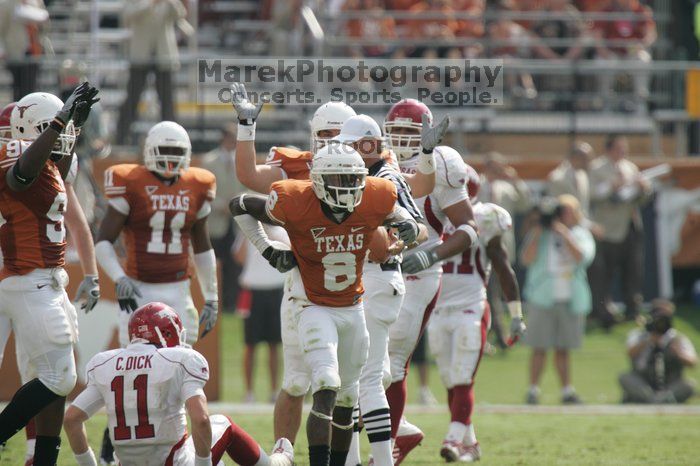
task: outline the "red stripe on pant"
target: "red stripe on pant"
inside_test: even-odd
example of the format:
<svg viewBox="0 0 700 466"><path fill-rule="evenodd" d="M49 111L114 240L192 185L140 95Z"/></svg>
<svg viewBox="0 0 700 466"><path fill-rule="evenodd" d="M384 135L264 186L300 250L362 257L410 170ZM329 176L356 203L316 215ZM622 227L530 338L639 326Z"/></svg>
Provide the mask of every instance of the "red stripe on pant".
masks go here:
<svg viewBox="0 0 700 466"><path fill-rule="evenodd" d="M483 353L487 337L488 330L490 323L490 308L488 303L485 303L484 313L481 320L481 342L478 360L471 378L471 383L467 385L466 384L454 386L452 389L448 390L448 404L451 414L451 421L461 423L467 425L471 424L471 416L473 412L474 404L474 381Z"/></svg>
<svg viewBox="0 0 700 466"><path fill-rule="evenodd" d="M172 448L169 455L166 459L164 466L173 466L174 458L174 457L176 453L185 443L188 437L188 433L186 431L183 436Z"/></svg>
<svg viewBox="0 0 700 466"><path fill-rule="evenodd" d="M391 438L396 438L397 433L405 408L407 396L407 379L408 369L413 352L412 351L406 362L405 373L405 377L400 381L392 383L386 391L386 394L390 409L391 423ZM424 312L418 337L414 343L414 348L422 336L432 313L434 309L440 293L440 288L439 286L437 292L426 308Z"/></svg>
<svg viewBox="0 0 700 466"><path fill-rule="evenodd" d="M226 415L231 425L214 445L211 450L212 456L212 464L217 465L225 452L238 464L242 466L253 466L258 463L260 456L260 448L258 444L249 434L236 424Z"/></svg>

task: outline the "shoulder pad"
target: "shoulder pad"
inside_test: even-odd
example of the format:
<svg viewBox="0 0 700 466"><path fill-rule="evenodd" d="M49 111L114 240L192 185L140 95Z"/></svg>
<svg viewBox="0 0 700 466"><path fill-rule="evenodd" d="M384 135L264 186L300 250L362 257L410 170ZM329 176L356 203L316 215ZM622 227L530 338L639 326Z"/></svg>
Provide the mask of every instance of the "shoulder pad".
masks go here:
<svg viewBox="0 0 700 466"><path fill-rule="evenodd" d="M436 184L454 188L458 188L466 185L468 176L465 163L460 154L454 149L448 146L437 146L434 151L436 167Z"/></svg>
<svg viewBox="0 0 700 466"><path fill-rule="evenodd" d="M512 219L509 213L502 207L492 203L478 203L473 206L474 215L479 231L479 235L485 243L494 237L499 236L512 228Z"/></svg>
<svg viewBox="0 0 700 466"><path fill-rule="evenodd" d="M176 346L178 347L160 348L157 350L164 358L173 362L179 363L187 375L205 381L209 379L209 367L207 362L203 355L191 348L186 346Z"/></svg>

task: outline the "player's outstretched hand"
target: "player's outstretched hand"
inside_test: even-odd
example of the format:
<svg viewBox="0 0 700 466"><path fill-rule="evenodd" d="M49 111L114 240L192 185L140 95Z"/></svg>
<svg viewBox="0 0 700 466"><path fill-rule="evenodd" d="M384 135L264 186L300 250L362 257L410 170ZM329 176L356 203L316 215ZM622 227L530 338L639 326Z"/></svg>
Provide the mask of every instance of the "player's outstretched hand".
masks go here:
<svg viewBox="0 0 700 466"><path fill-rule="evenodd" d="M56 118L60 120L65 126L72 117L77 103L82 100L82 99L91 88L87 81L79 85L66 100L61 110L56 114Z"/></svg>
<svg viewBox="0 0 700 466"><path fill-rule="evenodd" d="M408 219L401 222L392 223L391 227L396 229L398 234L399 239L405 243L403 244L411 244L416 241L419 231L418 226L415 220L411 219Z"/></svg>
<svg viewBox="0 0 700 466"><path fill-rule="evenodd" d="M81 309L87 313L94 309L100 297L100 289L97 275L85 275L83 280L79 286L75 296L74 301L77 302L84 299L84 301L81 306Z"/></svg>
<svg viewBox="0 0 700 466"><path fill-rule="evenodd" d="M523 337L526 331L526 326L520 317L515 317L511 319L510 330L510 336L511 344L516 342Z"/></svg>
<svg viewBox="0 0 700 466"><path fill-rule="evenodd" d="M214 327L217 321L218 317L218 301L211 300L206 302L200 314L200 318L199 322L200 326L204 324L204 329L200 337L200 339L205 337Z"/></svg>
<svg viewBox="0 0 700 466"><path fill-rule="evenodd" d="M243 83L232 83L230 87L232 105L237 113L239 122L244 125L252 125L258 117L264 102L263 101L259 102L257 106L250 102L245 87Z"/></svg>
<svg viewBox="0 0 700 466"><path fill-rule="evenodd" d="M270 245L263 253L263 256L269 263L273 267L281 273L285 273L297 266L297 263L293 253L291 250L285 250L277 249Z"/></svg>
<svg viewBox="0 0 700 466"><path fill-rule="evenodd" d="M419 251L406 257L405 257L402 263L402 273L407 274L414 274L426 269L433 265L439 260L437 254L433 251Z"/></svg>
<svg viewBox="0 0 700 466"><path fill-rule="evenodd" d="M138 308L136 300L136 297L143 297L139 289L133 281L124 275L116 284L116 293L118 302L121 310L129 313L136 310Z"/></svg>
<svg viewBox="0 0 700 466"><path fill-rule="evenodd" d="M449 116L445 116L436 126L430 126L429 118L427 114L423 114L422 117L421 142L421 146L424 151L429 152L433 150L436 146L440 144L449 126Z"/></svg>
<svg viewBox="0 0 700 466"><path fill-rule="evenodd" d="M100 92L96 87L91 87L81 97L75 106L73 114L73 121L76 128L81 128L87 120L91 110L92 106L101 100L96 96Z"/></svg>

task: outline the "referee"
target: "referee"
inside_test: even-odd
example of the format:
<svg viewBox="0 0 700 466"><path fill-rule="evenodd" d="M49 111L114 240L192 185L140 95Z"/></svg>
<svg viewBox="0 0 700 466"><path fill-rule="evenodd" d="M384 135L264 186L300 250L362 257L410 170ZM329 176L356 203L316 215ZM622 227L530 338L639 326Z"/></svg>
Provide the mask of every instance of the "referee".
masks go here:
<svg viewBox="0 0 700 466"><path fill-rule="evenodd" d="M402 304L405 288L400 268L400 255L379 258L371 255L363 269L363 280L365 291L363 296L366 324L370 339L369 356L360 376L360 392L359 405L362 409L363 425L367 432L375 464L393 464L391 441L391 420L385 390L391 380L388 351L389 327L396 319ZM427 231L419 209L412 197L410 188L396 166L386 160L382 154L382 135L378 124L366 114L349 117L343 125L340 134L333 140L352 146L363 158L369 175L387 179L395 184L397 191L397 204L408 211L419 224L418 242L427 239ZM353 438L346 464L361 464L359 448L359 408L356 408ZM398 245L396 251L403 249L403 245Z"/></svg>

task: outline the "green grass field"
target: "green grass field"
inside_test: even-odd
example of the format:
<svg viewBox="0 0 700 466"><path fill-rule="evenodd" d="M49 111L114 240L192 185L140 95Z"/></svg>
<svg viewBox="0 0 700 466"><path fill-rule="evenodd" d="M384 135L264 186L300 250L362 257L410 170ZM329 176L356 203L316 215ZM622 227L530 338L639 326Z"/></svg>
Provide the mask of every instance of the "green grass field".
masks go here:
<svg viewBox="0 0 700 466"><path fill-rule="evenodd" d="M489 409L489 405L522 404L527 386L528 349L519 347L505 354L486 357L480 367L476 386L477 406L474 422L482 448L484 465L689 465L700 464L700 416L677 414L608 414L605 409L590 413L518 413L516 407L510 412L506 409ZM579 393L587 404L617 404L620 397L616 377L629 366L624 352L624 339L632 324L617 326L609 335L597 330L589 331L582 349L573 355L573 381ZM222 322L223 362L223 402L242 402L244 394L243 381L240 369L242 338L241 320L234 316L225 315ZM425 431L426 439L403 464L408 465L435 465L443 463L437 453L449 419L446 411L437 408L432 414L412 412L408 418ZM257 439L268 450L273 444L271 407L267 414L227 413ZM696 347L700 349L700 309L685 308L678 313L675 326L692 339ZM24 454L23 438L21 434L9 441L7 450L0 455L0 465L21 465ZM542 401L546 406L559 403L559 388L550 363L547 368L542 385ZM269 381L264 369L266 356L264 348L259 354L256 393L261 402L269 398ZM92 448L98 450L105 421L104 414L90 420L89 432ZM307 465L305 434L301 431L297 445L298 465ZM440 403L445 399L436 371L431 369L431 386ZM414 370L410 377L409 402L417 402L417 382ZM65 439L59 465L74 464ZM688 372L691 377L700 380L700 369L696 368ZM363 458L368 450L365 440L363 444ZM697 396L691 404L700 403Z"/></svg>

